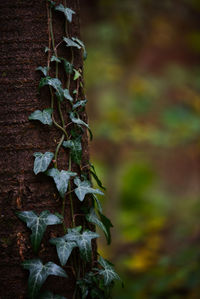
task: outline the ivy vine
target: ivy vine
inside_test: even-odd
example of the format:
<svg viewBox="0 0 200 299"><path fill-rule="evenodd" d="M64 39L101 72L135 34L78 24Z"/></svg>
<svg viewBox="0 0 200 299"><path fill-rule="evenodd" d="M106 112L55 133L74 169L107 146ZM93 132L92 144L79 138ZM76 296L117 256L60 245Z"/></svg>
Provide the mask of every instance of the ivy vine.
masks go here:
<svg viewBox="0 0 200 299"><path fill-rule="evenodd" d="M35 174L41 173L52 178L62 201L62 215L57 213L53 214L47 210L43 211L38 215L33 211L21 211L17 212L18 217L25 223L32 233L30 237L33 251L36 255L40 248L41 242L46 230L47 226L52 225L63 224L64 235L56 238L52 238L48 241L55 246L61 267L50 261L45 264L39 259L26 260L22 264L24 268L29 271L28 288L28 295L30 299L38 298L45 299L50 298L65 299L67 298L47 291L40 293L40 289L49 275L60 276L67 279L68 276L62 267L66 265L75 248L77 248L80 254L79 266L74 262L72 266L76 277L76 285L73 298L79 298L86 299L89 294L90 298L105 299L110 298L110 289L114 280L120 279L118 275L114 270L112 265L100 256L96 262L96 267L93 267L90 272L86 272L86 265L92 261L92 240L100 237L97 233L89 230L81 226L76 226L72 196L82 203L87 203L86 198L88 194L92 197L93 203L93 207L85 205L83 209L84 215L86 221L101 228L105 235L108 245L111 241L110 229L113 225L108 218L102 214L102 208L97 195L101 195L105 194L101 190L92 187L89 177L93 176L100 188L105 190L92 164L88 163L90 171L90 176L88 177L81 166L82 156L82 137L85 129L89 131L90 137L92 140L92 133L87 123L82 120L80 114L85 108L87 100L82 98L79 93L79 87L83 89L82 74L80 69L75 69L73 64L74 60L74 47L82 52L83 58L86 59L87 55L85 46L81 40L76 37L70 37L67 29L68 23L71 23L75 12L71 9L62 4L56 5L55 1L47 0L49 27L49 45L44 49L48 56L47 62L47 66L39 66L36 70L42 72L42 77L39 83L39 90L47 85L51 94L50 106L43 110L36 110L29 117L29 121L38 121L43 125L51 126L53 125L61 132L61 136L54 153L50 152L41 153L39 152L34 153L34 165L33 170ZM55 46L52 18L53 9L57 13L62 13L65 18L65 30L66 36ZM69 152L68 170L58 169L58 158L61 146ZM71 227L66 227L64 222L65 204L67 198L70 201L72 225ZM71 52L71 61L68 61L64 58L58 56L57 49L63 43ZM61 104L66 101L68 102L70 108L67 112L69 116L70 122L66 125ZM62 65L67 77L67 81L64 85L59 78L59 71L58 64ZM71 80L77 82L77 88L71 93ZM72 171L72 162L76 164L79 170L79 174ZM55 77L50 77L50 71L53 67L55 65ZM56 110L58 111L60 120L58 123L54 116ZM80 271L79 267L84 267L84 271ZM52 163L53 167L49 168ZM71 186L75 186L73 190Z"/></svg>

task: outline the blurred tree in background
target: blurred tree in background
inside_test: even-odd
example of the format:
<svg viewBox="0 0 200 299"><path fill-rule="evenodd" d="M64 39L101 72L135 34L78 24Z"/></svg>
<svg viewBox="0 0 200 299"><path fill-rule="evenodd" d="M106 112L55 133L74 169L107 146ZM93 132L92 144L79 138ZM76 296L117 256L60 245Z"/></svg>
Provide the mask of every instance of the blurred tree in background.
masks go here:
<svg viewBox="0 0 200 299"><path fill-rule="evenodd" d="M95 139L91 146L92 158L107 188L107 199L104 204L108 214L115 225L113 229L113 241L111 249L104 244L99 244L107 255L115 262L125 283L125 289L115 288L113 295L114 299L147 298L199 298L200 290L200 139L200 0L194 0L139 0L90 0L82 2L82 20L83 34L88 50L88 58L85 69L90 120L95 134Z"/></svg>

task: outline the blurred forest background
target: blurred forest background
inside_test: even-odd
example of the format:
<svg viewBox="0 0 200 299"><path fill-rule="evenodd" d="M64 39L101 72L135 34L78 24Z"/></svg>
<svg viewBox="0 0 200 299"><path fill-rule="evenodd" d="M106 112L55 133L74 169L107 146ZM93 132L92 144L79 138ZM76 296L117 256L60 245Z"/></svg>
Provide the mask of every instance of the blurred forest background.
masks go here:
<svg viewBox="0 0 200 299"><path fill-rule="evenodd" d="M123 290L119 282L113 290L113 299L180 298L200 298L200 0L86 0L81 1L82 37L87 47L88 57L85 63L85 77L90 125L93 130L95 137L91 145L91 161L95 164L97 172L107 188L104 204L105 214L110 217L114 225L112 232L113 243L108 247L102 240L99 244L99 250L114 263L126 286Z"/></svg>

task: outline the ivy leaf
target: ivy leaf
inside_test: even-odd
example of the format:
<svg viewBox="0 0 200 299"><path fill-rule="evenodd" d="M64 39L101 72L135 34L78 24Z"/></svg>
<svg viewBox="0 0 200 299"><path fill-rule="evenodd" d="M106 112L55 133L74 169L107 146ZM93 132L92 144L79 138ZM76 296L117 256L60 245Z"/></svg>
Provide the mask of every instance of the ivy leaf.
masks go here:
<svg viewBox="0 0 200 299"><path fill-rule="evenodd" d="M56 9L54 10L57 10L64 13L65 16L68 21L71 22L72 20L72 15L76 13L71 9L70 8L66 8L61 4L60 4L54 8Z"/></svg>
<svg viewBox="0 0 200 299"><path fill-rule="evenodd" d="M68 234L67 234L64 236L66 241L74 241L77 245L80 251L81 257L88 262L89 261L91 260L92 249L91 242L92 239L99 237L100 236L96 233L88 230L85 230L81 235L80 231L81 227L79 227L72 229L68 229Z"/></svg>
<svg viewBox="0 0 200 299"><path fill-rule="evenodd" d="M38 251L42 238L47 226L50 225L61 224L62 222L62 217L61 215L57 216L53 214L51 214L48 210L44 210L39 216L33 211L29 211L17 212L17 216L23 221L26 223L27 227L31 229L32 233L30 237L32 246L35 253Z"/></svg>
<svg viewBox="0 0 200 299"><path fill-rule="evenodd" d="M70 140L66 141L63 142L63 146L66 148L70 148L70 154L73 161L79 165L80 165L82 156L82 149L81 140L80 136L75 139Z"/></svg>
<svg viewBox="0 0 200 299"><path fill-rule="evenodd" d="M81 40L76 37L72 37L72 40L76 42L82 47L83 51L83 57L85 61L87 57L87 52L84 44Z"/></svg>
<svg viewBox="0 0 200 299"><path fill-rule="evenodd" d="M46 171L54 156L54 154L50 152L46 152L43 154L39 152L37 152L33 154L35 158L34 165L34 172L36 175L40 172L44 172Z"/></svg>
<svg viewBox="0 0 200 299"><path fill-rule="evenodd" d="M56 247L57 252L61 265L63 266L67 263L69 256L70 256L73 249L73 248L77 247L77 245L74 241L70 241L66 242L65 237L64 235L63 237L55 238L50 239L50 243L57 246Z"/></svg>
<svg viewBox="0 0 200 299"><path fill-rule="evenodd" d="M98 189L91 188L91 186L90 182L86 180L82 181L77 177L74 180L75 185L76 183L77 188L75 189L75 193L80 201L83 201L85 197L86 194L97 194L104 195L103 192L102 192Z"/></svg>
<svg viewBox="0 0 200 299"><path fill-rule="evenodd" d="M120 279L119 275L115 272L112 266L105 260L100 256L99 260L99 264L104 268L102 269L98 269L99 276L100 275L102 275L104 279L104 282L105 286L109 285L112 281L118 279L116 280L120 280Z"/></svg>
<svg viewBox="0 0 200 299"><path fill-rule="evenodd" d="M96 202L97 210L102 213L102 208L101 204L99 200L95 194L93 194L93 197Z"/></svg>
<svg viewBox="0 0 200 299"><path fill-rule="evenodd" d="M90 170L90 172L95 180L99 187L105 190L107 189L102 185L102 184L101 180L98 178L94 165L92 163L88 163L90 164L90 168L93 170Z"/></svg>
<svg viewBox="0 0 200 299"><path fill-rule="evenodd" d="M44 49L45 53L46 53L51 50L47 47L45 47L45 51Z"/></svg>
<svg viewBox="0 0 200 299"><path fill-rule="evenodd" d="M72 172L63 170L59 171L59 170L55 168L50 168L46 173L47 175L52 177L53 178L56 185L58 191L61 197L64 198L66 192L68 187L68 183L71 176L73 176L78 175L74 172Z"/></svg>
<svg viewBox="0 0 200 299"><path fill-rule="evenodd" d="M85 107L85 106L87 102L86 98L85 100L82 100L78 101L72 106L73 110L74 110L80 107Z"/></svg>
<svg viewBox="0 0 200 299"><path fill-rule="evenodd" d="M76 117L76 113L72 112L70 112L70 117L71 121L79 126L81 126L81 125L86 127L88 130L90 134L90 138L92 141L93 136L91 131L88 125L88 124L83 121L78 117Z"/></svg>
<svg viewBox="0 0 200 299"><path fill-rule="evenodd" d="M61 60L57 57L54 55L52 56L50 61L52 62L56 61L55 62L61 63Z"/></svg>
<svg viewBox="0 0 200 299"><path fill-rule="evenodd" d="M36 70L41 71L45 77L48 75L48 72L50 68L48 67L42 67L40 66L36 68Z"/></svg>
<svg viewBox="0 0 200 299"><path fill-rule="evenodd" d="M63 98L63 93L62 84L60 80L56 78L46 77L41 79L39 85L39 89L46 85L52 86L57 92L56 93L57 96L62 102Z"/></svg>
<svg viewBox="0 0 200 299"><path fill-rule="evenodd" d="M52 1L53 0L49 0L47 1L51 4L50 5L51 8L55 6L56 2Z"/></svg>
<svg viewBox="0 0 200 299"><path fill-rule="evenodd" d="M75 81L76 80L81 76L80 72L75 69L73 69L74 73L75 73L74 76L73 80Z"/></svg>
<svg viewBox="0 0 200 299"><path fill-rule="evenodd" d="M63 92L64 97L70 101L71 102L73 102L73 99L70 94L68 89L64 89Z"/></svg>
<svg viewBox="0 0 200 299"><path fill-rule="evenodd" d="M56 295L48 291L43 292L45 293L41 293L43 294L38 298L43 299L66 299L68 298L58 295Z"/></svg>
<svg viewBox="0 0 200 299"><path fill-rule="evenodd" d="M66 74L72 74L73 72L73 64L72 64L64 58L60 58L63 62L64 63L64 67Z"/></svg>
<svg viewBox="0 0 200 299"><path fill-rule="evenodd" d="M48 108L42 111L38 110L34 111L28 118L30 120L37 120L44 124L51 125L52 125L52 119L51 117L53 110L54 109Z"/></svg>
<svg viewBox="0 0 200 299"><path fill-rule="evenodd" d="M49 262L44 265L42 264L41 260L37 259L31 259L33 260L28 260L23 262L22 264L24 268L25 269L29 270L28 288L28 292L31 299L36 298L38 298L38 294L41 287L49 275L53 275L63 277L67 277L67 275L63 269L59 266L52 262Z"/></svg>
<svg viewBox="0 0 200 299"><path fill-rule="evenodd" d="M67 47L75 47L79 49L81 49L81 46L77 43L72 40L72 39L65 37L63 37L64 42L65 42Z"/></svg>
<svg viewBox="0 0 200 299"><path fill-rule="evenodd" d="M105 226L99 219L95 212L94 208L91 208L88 214L86 214L86 217L87 221L92 223L100 227L104 233L106 237L108 243L109 245L109 237L108 232Z"/></svg>
<svg viewBox="0 0 200 299"><path fill-rule="evenodd" d="M109 219L99 211L99 214L101 221L105 227L107 232L107 243L110 244L111 242L111 237L110 228L114 226L113 225Z"/></svg>

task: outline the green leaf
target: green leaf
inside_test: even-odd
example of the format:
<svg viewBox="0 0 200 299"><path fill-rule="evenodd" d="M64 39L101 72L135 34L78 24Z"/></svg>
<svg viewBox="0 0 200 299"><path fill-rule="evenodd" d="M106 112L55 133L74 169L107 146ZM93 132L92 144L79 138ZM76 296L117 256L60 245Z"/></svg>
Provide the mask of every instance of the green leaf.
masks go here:
<svg viewBox="0 0 200 299"><path fill-rule="evenodd" d="M70 101L71 102L73 102L73 99L70 94L68 89L64 89L63 92L64 97Z"/></svg>
<svg viewBox="0 0 200 299"><path fill-rule="evenodd" d="M99 275L102 275L104 279L104 282L105 286L109 285L112 281L118 279L116 280L120 280L120 279L119 275L115 272L112 266L105 260L100 256L99 260L99 264L103 267L103 269L99 269L98 271Z"/></svg>
<svg viewBox="0 0 200 299"><path fill-rule="evenodd" d="M56 295L48 291L46 291L43 293L42 294L39 298L40 299L66 299L68 298L58 295Z"/></svg>
<svg viewBox="0 0 200 299"><path fill-rule="evenodd" d="M55 62L61 63L61 60L57 57L54 55L52 56L50 61L52 62L56 61Z"/></svg>
<svg viewBox="0 0 200 299"><path fill-rule="evenodd" d="M61 197L64 198L66 192L68 188L68 183L71 176L73 176L78 175L74 172L72 172L63 170L59 171L59 170L55 168L50 168L46 173L47 175L52 177L53 178L56 185L58 191Z"/></svg>
<svg viewBox="0 0 200 299"><path fill-rule="evenodd" d="M73 69L74 73L75 73L74 76L73 80L77 80L81 75L80 72L75 69Z"/></svg>
<svg viewBox="0 0 200 299"><path fill-rule="evenodd" d="M99 200L95 194L93 194L93 197L96 202L96 206L98 211L102 213L102 208L101 204Z"/></svg>
<svg viewBox="0 0 200 299"><path fill-rule="evenodd" d="M62 12L63 12L67 20L67 21L71 22L72 20L72 15L76 13L71 9L70 8L66 8L61 4L59 4L59 5L55 7L55 10Z"/></svg>
<svg viewBox="0 0 200 299"><path fill-rule="evenodd" d="M72 39L65 37L63 37L64 42L65 42L67 47L75 47L79 49L81 49L81 46L77 43L72 40Z"/></svg>
<svg viewBox="0 0 200 299"><path fill-rule="evenodd" d="M45 47L45 51L44 49L45 53L46 53L51 50L47 47Z"/></svg>
<svg viewBox="0 0 200 299"><path fill-rule="evenodd" d="M40 172L44 172L46 171L54 156L54 154L50 152L46 152L43 154L39 152L37 152L33 154L35 158L34 165L34 172L36 175Z"/></svg>
<svg viewBox="0 0 200 299"><path fill-rule="evenodd" d="M82 149L81 140L80 136L75 139L70 140L66 141L63 142L63 146L66 148L70 148L70 154L73 161L79 165L80 165L82 157Z"/></svg>
<svg viewBox="0 0 200 299"><path fill-rule="evenodd" d="M91 188L91 184L90 182L86 180L82 181L77 177L74 180L74 182L77 187L75 190L75 193L80 201L83 201L85 197L86 194L97 194L104 195L103 192L102 192L98 189Z"/></svg>
<svg viewBox="0 0 200 299"><path fill-rule="evenodd" d="M85 230L81 235L80 230L81 227L75 227L77 228L69 229L68 230L68 235L67 233L64 237L66 241L74 241L77 245L80 251L81 257L88 262L89 261L91 260L92 249L91 242L92 239L99 237L100 236L96 233L88 230Z"/></svg>
<svg viewBox="0 0 200 299"><path fill-rule="evenodd" d="M106 237L108 243L109 245L109 238L107 230L103 223L101 222L95 212L94 208L91 208L88 214L86 214L86 217L87 221L88 221L100 227L104 233Z"/></svg>
<svg viewBox="0 0 200 299"><path fill-rule="evenodd" d="M47 1L51 4L50 5L51 8L55 6L56 2L52 1L53 0L49 0Z"/></svg>
<svg viewBox="0 0 200 299"><path fill-rule="evenodd" d="M105 190L107 189L102 185L102 184L101 180L98 178L94 165L92 163L88 163L90 164L90 168L93 170L90 170L90 172L95 180L99 187Z"/></svg>
<svg viewBox="0 0 200 299"><path fill-rule="evenodd" d="M76 42L82 47L83 51L83 55L84 61L87 57L87 52L84 44L81 40L76 37L72 37L72 40Z"/></svg>
<svg viewBox="0 0 200 299"><path fill-rule="evenodd" d="M85 107L85 106L87 102L87 100L82 100L78 101L72 106L73 110L74 110L80 107Z"/></svg>
<svg viewBox="0 0 200 299"><path fill-rule="evenodd" d="M36 70L40 71L44 74L45 78L48 74L48 72L50 68L48 67L42 67L40 66L36 68Z"/></svg>
<svg viewBox="0 0 200 299"><path fill-rule="evenodd" d="M64 63L64 67L66 74L72 74L73 72L73 64L72 64L64 58L60 58L63 62Z"/></svg>
<svg viewBox="0 0 200 299"><path fill-rule="evenodd" d="M79 118L80 117L76 115L78 114L74 112L70 112L70 117L71 121L79 126L84 126L88 129L90 136L91 141L93 137L93 136L91 131L87 123L86 123Z"/></svg>
<svg viewBox="0 0 200 299"><path fill-rule="evenodd" d="M64 235L63 237L55 238L50 239L50 243L57 246L56 247L57 252L61 265L63 266L67 263L68 259L70 256L73 249L73 248L77 247L77 245L74 241L70 241L66 242L65 237Z"/></svg>
<svg viewBox="0 0 200 299"><path fill-rule="evenodd" d="M46 85L52 86L57 92L56 93L57 96L62 102L63 98L63 93L62 84L60 80L56 78L46 77L41 79L39 85L39 89Z"/></svg>
<svg viewBox="0 0 200 299"><path fill-rule="evenodd" d="M111 242L111 237L110 228L113 227L113 226L110 220L104 215L99 211L99 214L101 221L105 227L107 232L107 243L110 244Z"/></svg>
<svg viewBox="0 0 200 299"><path fill-rule="evenodd" d="M53 110L54 109L48 108L42 111L38 110L34 111L28 118L30 120L37 120L44 124L51 125L52 125L52 119L51 117Z"/></svg>
<svg viewBox="0 0 200 299"><path fill-rule="evenodd" d="M62 222L62 216L59 217L53 214L51 214L48 210L44 210L39 216L33 211L29 211L17 212L17 216L28 225L26 226L31 229L32 233L30 237L32 246L35 253L38 251L42 238L47 226L50 225L61 224Z"/></svg>
<svg viewBox="0 0 200 299"><path fill-rule="evenodd" d="M67 275L63 269L59 266L52 262L49 262L44 265L42 264L41 260L37 259L31 259L33 260L28 260L23 262L22 264L24 268L25 269L29 270L28 289L29 296L31 299L38 298L38 294L41 287L49 275L53 275L67 278Z"/></svg>

